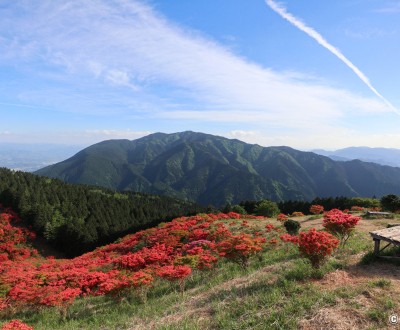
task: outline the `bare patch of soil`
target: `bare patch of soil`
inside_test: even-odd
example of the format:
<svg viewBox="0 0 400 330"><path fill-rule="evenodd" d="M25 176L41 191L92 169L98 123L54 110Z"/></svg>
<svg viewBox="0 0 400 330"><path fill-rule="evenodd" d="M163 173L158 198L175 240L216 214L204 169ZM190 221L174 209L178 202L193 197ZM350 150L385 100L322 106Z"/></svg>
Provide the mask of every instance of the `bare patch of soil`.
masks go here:
<svg viewBox="0 0 400 330"><path fill-rule="evenodd" d="M362 315L352 309L348 308L344 306L340 306L341 307L322 308L315 313L311 318L302 320L299 323L299 329L304 330L323 330L327 329L344 330L351 330L368 329L368 323Z"/></svg>

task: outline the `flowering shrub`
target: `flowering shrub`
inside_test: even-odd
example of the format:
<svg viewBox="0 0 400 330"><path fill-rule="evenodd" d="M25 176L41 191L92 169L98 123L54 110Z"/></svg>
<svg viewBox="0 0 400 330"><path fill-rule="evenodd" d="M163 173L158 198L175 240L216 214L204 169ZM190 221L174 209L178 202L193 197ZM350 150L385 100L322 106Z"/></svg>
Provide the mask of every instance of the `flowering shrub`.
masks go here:
<svg viewBox="0 0 400 330"><path fill-rule="evenodd" d="M300 217L305 215L301 212L296 211L294 212L293 212L291 216L294 217Z"/></svg>
<svg viewBox="0 0 400 330"><path fill-rule="evenodd" d="M279 215L278 213L277 220L283 222L287 220L287 215L286 215L282 213L280 213Z"/></svg>
<svg viewBox="0 0 400 330"><path fill-rule="evenodd" d="M301 232L299 236L294 236L287 234L281 236L281 239L286 242L291 242L297 245L301 254L306 258L310 260L311 263L314 268L319 268L330 254L338 247L339 241L332 235L326 232L318 232L315 228L311 228L308 232Z"/></svg>
<svg viewBox="0 0 400 330"><path fill-rule="evenodd" d="M217 247L220 255L228 259L238 263L243 267L247 267L249 258L257 253L262 250L263 246L267 239L260 237L254 238L249 235L244 233L238 235L232 236L223 241L219 243Z"/></svg>
<svg viewBox="0 0 400 330"><path fill-rule="evenodd" d="M267 232L268 233L275 229L274 225L269 223L268 224L267 223L265 227Z"/></svg>
<svg viewBox="0 0 400 330"><path fill-rule="evenodd" d="M320 214L324 211L324 207L320 205L312 205L309 210L311 214L317 215Z"/></svg>
<svg viewBox="0 0 400 330"><path fill-rule="evenodd" d="M192 273L192 268L186 265L180 265L176 266L170 265L172 266L165 266L158 270L157 271L157 275L168 280L169 281L178 281L180 288L182 292L184 291L185 281L188 276Z"/></svg>
<svg viewBox="0 0 400 330"><path fill-rule="evenodd" d="M24 228L14 226L19 223L20 219L16 213L9 209L6 209L0 212L0 261L3 262L9 260L17 261L21 261L30 257L37 255L37 251L33 249L29 249L23 246L27 241L36 237L35 233L29 230Z"/></svg>
<svg viewBox="0 0 400 330"><path fill-rule="evenodd" d="M363 212L364 210L364 208L359 206L352 206L351 209L352 212Z"/></svg>
<svg viewBox="0 0 400 330"><path fill-rule="evenodd" d="M13 225L18 219L17 215L10 210L2 210L0 217L0 312L12 312L31 307L46 306L56 306L64 314L69 305L78 297L106 295L120 296L126 291L135 290L144 301L147 292L156 282L157 277L178 282L183 291L186 278L195 270L211 270L222 257L247 265L248 259L261 251L266 240L263 236L266 232L260 232L249 220L265 219L263 217L243 216L237 213L204 214L188 217L181 217L155 227L126 236L114 243L102 247L70 260L39 257L35 251L24 244L35 236L32 232ZM222 221L233 219L237 224L234 228L245 233L236 234ZM276 244L275 240L269 239L270 246ZM267 227L267 231L276 230L272 227Z"/></svg>
<svg viewBox="0 0 400 330"><path fill-rule="evenodd" d="M336 236L340 241L341 245L344 245L348 239L354 231L354 229L357 224L361 219L360 217L357 217L350 214L347 214L337 209L332 209L331 211L325 212L324 216L323 225L326 230L330 233Z"/></svg>
<svg viewBox="0 0 400 330"><path fill-rule="evenodd" d="M1 329L2 330L33 330L34 328L24 323L19 320L11 320L3 325Z"/></svg>

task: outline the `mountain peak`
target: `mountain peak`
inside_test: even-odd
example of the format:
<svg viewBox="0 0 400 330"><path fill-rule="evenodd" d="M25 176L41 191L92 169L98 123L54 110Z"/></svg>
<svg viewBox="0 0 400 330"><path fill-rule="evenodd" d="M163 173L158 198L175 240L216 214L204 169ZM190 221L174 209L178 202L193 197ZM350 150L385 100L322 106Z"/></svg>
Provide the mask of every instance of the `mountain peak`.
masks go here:
<svg viewBox="0 0 400 330"><path fill-rule="evenodd" d="M311 200L316 197L345 196L380 196L391 193L400 193L400 169L383 167L375 164L360 162L336 162L326 157L310 152L303 152L287 147L264 147L209 134L189 131L174 133L155 133L133 141L123 140L111 140L91 146L67 160L38 171L37 174L59 178L68 182L96 185L119 190L130 190L155 194L163 194L204 204L222 205L228 203L237 203L243 200L271 199L276 201L287 200Z"/></svg>

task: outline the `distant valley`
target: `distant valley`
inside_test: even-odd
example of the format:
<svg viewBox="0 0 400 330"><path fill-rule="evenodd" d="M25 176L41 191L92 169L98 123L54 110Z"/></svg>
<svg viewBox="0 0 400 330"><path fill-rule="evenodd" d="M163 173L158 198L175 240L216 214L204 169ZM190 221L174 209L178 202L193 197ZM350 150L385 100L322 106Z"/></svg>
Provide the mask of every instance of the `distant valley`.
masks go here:
<svg viewBox="0 0 400 330"><path fill-rule="evenodd" d="M259 200L264 198L276 201L291 200L311 200L316 197L343 196L379 197L388 194L400 194L400 168L379 165L358 160L339 162L315 153L299 151L288 147L263 147L208 134L187 131L173 134L156 133L136 140L109 140L98 143L82 150L72 157L59 163L44 168L34 173L46 176L58 178L70 183L81 183L101 186L112 189L143 192L164 195L197 202L206 205L210 204L218 206L228 203L237 203L243 200Z"/></svg>
<svg viewBox="0 0 400 330"><path fill-rule="evenodd" d="M72 156L82 148L82 146L65 145L55 144L46 144L0 143L0 167L6 167L11 169L24 171L28 172L32 172L44 167L61 161Z"/></svg>

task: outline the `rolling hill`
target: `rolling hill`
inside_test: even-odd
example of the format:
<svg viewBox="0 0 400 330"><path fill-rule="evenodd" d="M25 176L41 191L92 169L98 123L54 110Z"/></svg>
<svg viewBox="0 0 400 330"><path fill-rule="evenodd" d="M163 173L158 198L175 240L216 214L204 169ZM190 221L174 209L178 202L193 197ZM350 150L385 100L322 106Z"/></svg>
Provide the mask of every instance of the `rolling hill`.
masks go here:
<svg viewBox="0 0 400 330"><path fill-rule="evenodd" d="M341 162L310 152L303 152L287 147L263 147L208 134L187 131L173 134L156 133L136 140L107 140L84 149L65 161L44 168L34 173L41 175L60 179L72 183L81 183L101 186L113 189L134 191L165 195L197 202L206 205L211 204L219 206L228 203L237 203L243 200L258 200L264 198L276 201L289 200L311 200L316 197L343 196L351 197L355 196L378 197L387 194L400 194L400 168L378 165L357 160Z"/></svg>

